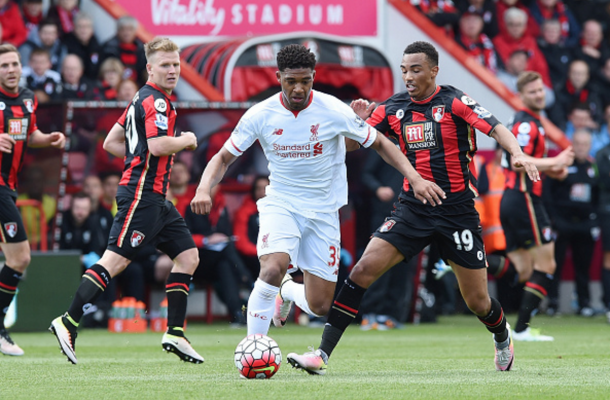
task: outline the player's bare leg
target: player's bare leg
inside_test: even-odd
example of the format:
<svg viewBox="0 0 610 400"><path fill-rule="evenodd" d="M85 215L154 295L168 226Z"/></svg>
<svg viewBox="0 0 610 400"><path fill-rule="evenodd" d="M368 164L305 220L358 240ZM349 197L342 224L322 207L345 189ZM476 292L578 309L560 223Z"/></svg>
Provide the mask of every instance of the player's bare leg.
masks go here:
<svg viewBox="0 0 610 400"><path fill-rule="evenodd" d="M199 263L199 254L197 248L191 248L180 253L174 260L174 265L167 279L166 290L168 302L168 319L167 330L162 339L162 346L165 351L175 353L182 361L199 364L204 362L204 358L195 351L186 337L184 333L184 327L190 283L193 275Z"/></svg>
<svg viewBox="0 0 610 400"><path fill-rule="evenodd" d="M336 282L328 281L306 271L303 272L304 283L300 284L288 279L283 281L276 302L276 307L274 315L274 324L277 326L284 326L290 307L284 307L287 302L289 304L293 302L306 313L315 317L320 317L326 315L330 308L334 294Z"/></svg>
<svg viewBox="0 0 610 400"><path fill-rule="evenodd" d="M328 358L338 343L345 330L356 317L363 296L369 286L384 273L399 262L403 260L404 256L394 246L382 239L373 236L362 257L350 273L335 300L328 315L328 321L325 326L320 347L317 350L300 355L295 353L288 354L287 359L290 364L311 374L323 375L326 371Z"/></svg>
<svg viewBox="0 0 610 400"><path fill-rule="evenodd" d="M533 313L539 306L541 302L547 295L547 290L551 283L556 267L554 256L554 242L550 242L543 245L534 247L528 251L531 264L527 266L534 270L525 284L523 297L519 311L517 323L515 327L514 339L518 341L552 341L553 337L540 334L538 331L530 328L530 321Z"/></svg>
<svg viewBox="0 0 610 400"><path fill-rule="evenodd" d="M495 348L495 365L497 370L503 371L507 371L512 368L514 360L514 353L512 340L510 336L510 329L506 321L506 319L499 301L489 296L487 282L487 271L485 268L477 269L471 269L463 267L450 260L448 260L456 276L461 293L468 307L479 319L493 335Z"/></svg>
<svg viewBox="0 0 610 400"><path fill-rule="evenodd" d="M130 260L110 250L106 250L98 263L87 269L83 275L80 285L73 299L71 306L65 314L54 319L49 329L56 337L63 352L73 364L77 364L77 359L75 355L75 342L77 334L77 330L80 320L86 311L104 291L112 278L124 270L129 265Z"/></svg>
<svg viewBox="0 0 610 400"><path fill-rule="evenodd" d="M273 317L275 306L275 299L279 292L279 288L290 264L290 256L286 253L272 253L264 255L259 258L261 267L259 276L250 295L248 302L247 321L248 331L248 335L257 333L266 335Z"/></svg>
<svg viewBox="0 0 610 400"><path fill-rule="evenodd" d="M23 350L13 341L4 325L4 319L10 305L16 293L18 284L24 271L30 263L30 247L28 241L24 241L16 243L0 243L0 247L5 257L5 263L0 272L0 352L5 355L16 356L20 356L24 354Z"/></svg>

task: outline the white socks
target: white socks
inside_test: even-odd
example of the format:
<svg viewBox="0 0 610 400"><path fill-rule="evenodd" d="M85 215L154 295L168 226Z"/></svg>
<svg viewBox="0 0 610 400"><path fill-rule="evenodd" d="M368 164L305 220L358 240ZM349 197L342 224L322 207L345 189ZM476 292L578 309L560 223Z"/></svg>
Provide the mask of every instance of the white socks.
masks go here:
<svg viewBox="0 0 610 400"><path fill-rule="evenodd" d="M281 295L284 300L292 301L302 310L311 316L320 317L320 316L312 312L307 301L306 297L305 288L304 284L300 284L290 280L285 282L282 286L281 291Z"/></svg>
<svg viewBox="0 0 610 400"><path fill-rule="evenodd" d="M267 335L271 321L273 317L275 305L275 297L279 292L279 288L271 285L257 278L249 298L247 310L247 325L248 335L253 334L262 334Z"/></svg>

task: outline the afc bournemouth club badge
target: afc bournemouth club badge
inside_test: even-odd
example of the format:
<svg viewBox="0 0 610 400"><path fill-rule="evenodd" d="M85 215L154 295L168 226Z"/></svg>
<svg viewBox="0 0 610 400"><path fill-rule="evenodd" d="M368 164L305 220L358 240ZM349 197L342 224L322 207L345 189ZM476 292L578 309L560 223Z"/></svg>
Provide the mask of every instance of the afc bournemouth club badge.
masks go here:
<svg viewBox="0 0 610 400"><path fill-rule="evenodd" d="M9 237L14 238L16 235L18 231L18 226L16 222L7 222L9 223L5 223L4 226L5 230Z"/></svg>
<svg viewBox="0 0 610 400"><path fill-rule="evenodd" d="M145 237L146 236L142 233L138 231L134 230L131 237L131 245L132 247L136 247L140 245L143 241Z"/></svg>
<svg viewBox="0 0 610 400"><path fill-rule="evenodd" d="M444 115L445 110L445 106L443 105L439 106L436 106L432 108L432 114L433 118L437 123L441 121Z"/></svg>
<svg viewBox="0 0 610 400"><path fill-rule="evenodd" d="M384 223L380 228L379 230L381 233L390 231L395 224L397 222L394 220L388 220L384 222Z"/></svg>

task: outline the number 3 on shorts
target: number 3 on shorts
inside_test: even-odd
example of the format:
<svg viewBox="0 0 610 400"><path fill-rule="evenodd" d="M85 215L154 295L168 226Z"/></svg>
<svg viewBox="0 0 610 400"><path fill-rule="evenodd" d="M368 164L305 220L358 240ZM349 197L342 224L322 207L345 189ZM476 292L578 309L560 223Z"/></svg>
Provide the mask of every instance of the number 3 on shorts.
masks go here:
<svg viewBox="0 0 610 400"><path fill-rule="evenodd" d="M464 229L460 235L458 231L455 231L453 234L454 242L455 240L457 250L461 250L470 251L473 249L474 244L472 232L468 229Z"/></svg>
<svg viewBox="0 0 610 400"><path fill-rule="evenodd" d="M329 250L330 254L330 259L328 262L328 266L332 268L339 264L338 263L340 258L340 251L337 247L333 246L330 246Z"/></svg>

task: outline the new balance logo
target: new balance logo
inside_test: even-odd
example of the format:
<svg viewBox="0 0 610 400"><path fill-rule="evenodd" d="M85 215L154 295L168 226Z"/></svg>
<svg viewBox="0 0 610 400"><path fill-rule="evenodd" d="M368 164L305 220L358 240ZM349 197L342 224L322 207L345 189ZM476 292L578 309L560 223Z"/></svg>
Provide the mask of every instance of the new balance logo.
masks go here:
<svg viewBox="0 0 610 400"><path fill-rule="evenodd" d="M323 153L323 144L318 142L314 146L313 156L320 155Z"/></svg>
<svg viewBox="0 0 610 400"><path fill-rule="evenodd" d="M276 135L281 136L283 133L283 129L276 129L273 131L273 135Z"/></svg>

